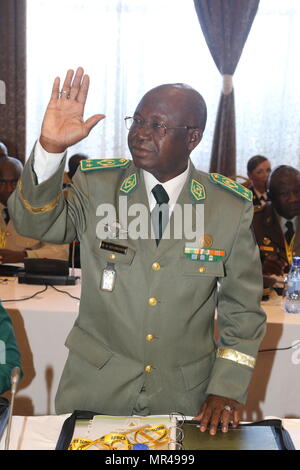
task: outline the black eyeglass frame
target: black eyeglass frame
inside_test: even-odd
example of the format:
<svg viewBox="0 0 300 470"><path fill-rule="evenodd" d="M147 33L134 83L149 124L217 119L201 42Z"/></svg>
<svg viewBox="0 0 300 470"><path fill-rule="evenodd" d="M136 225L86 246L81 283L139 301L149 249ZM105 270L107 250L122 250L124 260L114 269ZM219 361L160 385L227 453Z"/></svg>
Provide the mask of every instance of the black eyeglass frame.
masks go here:
<svg viewBox="0 0 300 470"><path fill-rule="evenodd" d="M149 122L142 119L139 119L140 123L136 123L137 119L131 116L126 116L124 119L127 130L130 130L133 125L135 125L140 129L144 127L146 123L150 123ZM152 130L159 129L163 129L164 131L164 135L166 135L167 130L179 129L183 129L190 130L188 129L193 129L195 130L200 128L196 126L184 126L168 127L163 123L157 123L156 127L151 127ZM128 128L128 125L130 121L128 120L132 120ZM153 122L149 124L154 124L154 122Z"/></svg>

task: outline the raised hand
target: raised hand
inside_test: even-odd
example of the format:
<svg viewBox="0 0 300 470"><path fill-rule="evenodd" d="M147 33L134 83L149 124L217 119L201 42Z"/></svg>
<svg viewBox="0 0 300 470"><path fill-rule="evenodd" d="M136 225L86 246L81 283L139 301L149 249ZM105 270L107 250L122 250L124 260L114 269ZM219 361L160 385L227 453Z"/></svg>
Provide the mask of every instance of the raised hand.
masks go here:
<svg viewBox="0 0 300 470"><path fill-rule="evenodd" d="M51 153L63 153L68 147L73 145L85 138L96 124L105 117L103 114L96 114L84 121L83 117L85 104L87 98L89 86L89 75L84 75L84 71L80 66L76 72L75 77L73 69L67 72L61 92L59 91L60 85L60 77L55 78L52 90L51 98L45 113L43 121L40 139L40 143L45 150Z"/></svg>

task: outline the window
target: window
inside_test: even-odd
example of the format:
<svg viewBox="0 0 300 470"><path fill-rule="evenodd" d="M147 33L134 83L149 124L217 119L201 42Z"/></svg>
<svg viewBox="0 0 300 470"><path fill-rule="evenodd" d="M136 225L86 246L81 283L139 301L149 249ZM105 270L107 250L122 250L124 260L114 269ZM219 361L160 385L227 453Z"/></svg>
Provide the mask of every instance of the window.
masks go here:
<svg viewBox="0 0 300 470"><path fill-rule="evenodd" d="M216 113L222 86L222 80L204 40L192 0L50 0L27 0L27 56L28 60L27 75L27 155L39 134L43 114L49 98L53 80L58 75L63 78L67 69L82 65L91 78L91 84L85 116L100 112L106 114L106 119L94 128L89 137L69 150L69 155L78 151L86 152L90 157L112 158L130 157L127 147L127 132L123 119L127 115L132 115L139 100L147 90L162 83L177 82L187 83L197 89L205 98L208 108L208 121L203 140L192 155L192 160L198 168L208 171ZM237 173L246 175L246 162L252 155L259 154L267 156L273 164L288 163L298 167L300 158L300 100L298 47L300 32L300 6L298 0L261 0L258 13L255 19L234 77L237 129Z"/></svg>

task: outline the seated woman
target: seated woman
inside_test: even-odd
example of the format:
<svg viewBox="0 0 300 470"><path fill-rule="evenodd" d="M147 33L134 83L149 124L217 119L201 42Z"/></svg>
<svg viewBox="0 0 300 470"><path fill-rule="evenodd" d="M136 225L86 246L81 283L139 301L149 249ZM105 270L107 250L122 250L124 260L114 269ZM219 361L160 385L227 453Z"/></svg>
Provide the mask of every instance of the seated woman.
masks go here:
<svg viewBox="0 0 300 470"><path fill-rule="evenodd" d="M249 186L249 188L253 193L253 204L257 209L262 207L266 203L268 199L267 190L267 184L268 180L271 170L271 165L269 161L265 156L257 155L250 158L247 164L247 173L252 185Z"/></svg>
<svg viewBox="0 0 300 470"><path fill-rule="evenodd" d="M16 341L12 323L10 318L7 312L4 308L0 301L0 395L11 388L10 380L11 372L14 367L19 366L20 368L20 356L18 348Z"/></svg>

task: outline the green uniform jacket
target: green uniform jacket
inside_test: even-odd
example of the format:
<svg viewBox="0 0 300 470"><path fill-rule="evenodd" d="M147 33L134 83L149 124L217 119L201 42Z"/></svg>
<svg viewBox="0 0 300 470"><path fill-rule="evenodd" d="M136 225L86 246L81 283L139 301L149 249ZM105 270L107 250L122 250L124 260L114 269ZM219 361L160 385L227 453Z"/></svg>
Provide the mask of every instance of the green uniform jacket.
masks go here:
<svg viewBox="0 0 300 470"><path fill-rule="evenodd" d="M12 369L17 366L21 367L20 362L20 357L11 320L7 312L0 302L0 395L11 388L10 378Z"/></svg>
<svg viewBox="0 0 300 470"><path fill-rule="evenodd" d="M96 215L99 204L109 203L117 207L120 196L127 196L128 206L138 203L148 204L142 172L129 161L121 160L117 169L114 160L85 161L86 171L78 171L66 195L61 192L64 162L52 177L37 186L32 166L32 155L24 168L21 181L9 201L10 213L18 230L23 234L55 243L70 243L76 236L81 245L82 289L79 315L66 341L69 353L56 398L56 410L60 413L70 412L75 409L94 410L107 414L128 415L134 413L142 395L146 405L142 413L163 414L176 410L188 415L195 415L209 393L225 396L244 402L257 351L265 330L265 315L260 306L262 291L261 267L258 252L251 229L253 204L233 193L233 190L211 181L210 176L191 167L188 179L178 199L177 204L204 204L205 232L213 238L212 248L224 250L225 256L217 261L194 261L184 256L185 239L162 240L157 248L154 239L108 240L128 248L126 254L100 249L96 231L100 217ZM100 290L102 272L108 262L113 262L117 273L116 283L113 292ZM214 340L214 317L218 307L218 329L221 335L217 346Z"/></svg>
<svg viewBox="0 0 300 470"><path fill-rule="evenodd" d="M279 221L272 203L268 202L261 210L255 212L253 219L253 228L260 251L261 255L262 263L266 260L268 256L276 257L278 260L285 261L289 264L286 267L285 271L288 272L290 268L290 260L288 260L286 251L284 234L281 228ZM290 248L291 256L300 256L300 217L298 217L296 222L295 235L294 239Z"/></svg>

